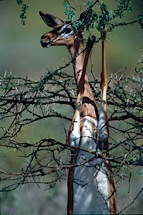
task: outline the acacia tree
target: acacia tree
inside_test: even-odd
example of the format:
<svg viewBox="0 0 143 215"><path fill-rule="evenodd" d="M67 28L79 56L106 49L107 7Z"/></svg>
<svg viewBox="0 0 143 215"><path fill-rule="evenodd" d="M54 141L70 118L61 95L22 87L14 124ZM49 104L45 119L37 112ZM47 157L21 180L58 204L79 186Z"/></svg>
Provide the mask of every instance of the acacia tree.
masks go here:
<svg viewBox="0 0 143 215"><path fill-rule="evenodd" d="M21 141L19 137L24 128L37 122L54 118L63 120L63 123L71 122L71 117L64 112L64 107L75 110L76 88L73 76L65 72L68 67L72 62L68 61L63 67L58 68L53 71L49 70L45 76L36 81L28 78L18 77L8 74L1 78L0 83L0 118L1 122L0 131L0 143L1 147L12 151L16 150L18 155L24 160L24 164L21 170L9 172L4 169L0 169L2 187L1 192L11 191L23 184L35 183L39 186L45 185L47 188L51 188L59 181L66 178L66 171L70 166L69 153L71 149L67 142L66 138L67 130L64 131L65 135L65 141L61 142L56 139L44 137L34 142ZM143 56L141 56L134 71L134 75L126 77L118 77L118 72L109 79L108 102L110 109L110 114L108 119L110 131L110 161L115 174L117 183L127 177L130 188L133 176L132 172L135 171L141 176L142 175L143 157L142 139L143 129L142 125L143 121ZM86 26L86 30L90 35L90 31L95 29L100 33L96 38L95 43L99 43L104 29L107 40L115 28L136 24L143 28L143 14L139 14L128 22L124 19L127 13L131 13L132 9L132 5L130 0L123 0L117 1L114 10L112 9L103 1L98 0L94 1L85 1L81 4L77 1L74 2L66 0L64 1L65 9L65 13L70 21L72 21L75 29L82 25ZM91 69L92 77L90 83L95 96L100 104L99 80L96 79ZM89 13L89 19L77 22L76 8L81 8ZM22 0L17 0L17 3L22 6L20 17L24 25L25 23L28 6ZM128 205L118 212L121 213L136 200L143 190L143 187ZM117 138L118 135L122 138Z"/></svg>

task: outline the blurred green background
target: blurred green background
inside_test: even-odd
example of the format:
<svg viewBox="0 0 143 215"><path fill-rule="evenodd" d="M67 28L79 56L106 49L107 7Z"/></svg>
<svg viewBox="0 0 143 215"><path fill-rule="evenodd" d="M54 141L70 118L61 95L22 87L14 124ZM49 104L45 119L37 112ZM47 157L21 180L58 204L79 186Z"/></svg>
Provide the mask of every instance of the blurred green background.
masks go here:
<svg viewBox="0 0 143 215"><path fill-rule="evenodd" d="M29 7L27 14L26 25L22 25L19 16L21 7L17 5L16 0L4 0L0 2L0 75L4 76L5 72L12 72L13 75L28 77L35 79L37 79L46 74L47 69L53 69L59 66L65 65L65 61L69 61L70 57L65 47L52 47L49 49L43 49L40 45L40 37L46 32L50 30L41 19L39 15L39 10L47 12L65 20L66 18L64 11L65 9L62 0L36 0L24 1ZM37 186L29 185L31 186L25 185L13 192L0 194L1 201L0 206L2 215L9 214L34 215L42 214L43 215L49 214L60 215L66 214L66 182L64 181L50 191L40 190ZM121 71L125 75L129 75L133 74L136 65L140 57L143 53L143 31L139 26L135 25L125 28L119 28L112 32L108 38L107 53L107 59L108 77L116 72L125 67L128 69ZM34 127L25 129L21 135L21 139L26 139L35 140L44 135L45 131L44 126L47 130L46 136L55 137L64 141L62 131L65 126L54 120L49 122L44 121L44 124L37 123ZM142 186L142 180L135 177L134 185L129 196L126 196L128 188L128 182L124 182L118 184L119 211L128 203ZM1 163L0 168L9 170L10 169L19 169L23 166L23 161L19 162L15 156L15 154L1 149ZM101 47L98 43L94 48L90 63L94 65L93 68L95 72L94 75L99 78L101 69ZM140 0L134 2L134 10L132 14L127 15L127 20L132 16L143 13L143 2ZM141 196L138 201L128 210L128 213L135 214L143 212L140 202L142 198ZM68 72L72 73L72 66ZM57 130L60 124L61 131ZM37 127L41 127L37 131ZM111 9L112 7L112 0L111 2Z"/></svg>

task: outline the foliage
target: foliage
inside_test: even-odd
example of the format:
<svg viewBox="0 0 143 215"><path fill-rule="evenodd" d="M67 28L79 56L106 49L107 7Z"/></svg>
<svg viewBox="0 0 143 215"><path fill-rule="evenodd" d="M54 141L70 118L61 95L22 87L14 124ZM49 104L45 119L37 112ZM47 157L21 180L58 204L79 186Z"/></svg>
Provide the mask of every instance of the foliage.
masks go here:
<svg viewBox="0 0 143 215"><path fill-rule="evenodd" d="M21 21L24 26L25 24L26 18L27 18L26 14L28 9L29 8L27 4L25 4L23 0L16 0L17 4L21 6L21 12L19 16L20 16Z"/></svg>
<svg viewBox="0 0 143 215"><path fill-rule="evenodd" d="M79 28L79 26L85 26L88 31L93 28L96 28L101 33L106 26L106 32L111 32L115 28L121 26L126 26L130 24L139 23L142 28L143 26L143 15L139 14L133 19L127 22L124 19L127 13L131 13L133 9L131 3L133 2L130 0L123 0L117 1L116 6L113 11L108 6L108 4L105 4L104 1L97 0L93 2L94 1L86 1L85 4L86 10L85 10L88 15L88 17L87 17L81 21L76 19L75 13L75 9L72 5L69 0L64 0L65 9L65 13L68 17L68 19L69 19L78 20L74 24L75 28ZM122 22L119 22L119 18L123 20ZM77 5L80 6L82 5Z"/></svg>

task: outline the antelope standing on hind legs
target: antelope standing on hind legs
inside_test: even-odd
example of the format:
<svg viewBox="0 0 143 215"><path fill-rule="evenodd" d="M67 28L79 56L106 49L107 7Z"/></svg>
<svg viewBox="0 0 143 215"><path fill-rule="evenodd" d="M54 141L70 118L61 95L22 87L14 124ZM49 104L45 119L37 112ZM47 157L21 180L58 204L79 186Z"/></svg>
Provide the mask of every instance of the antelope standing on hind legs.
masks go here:
<svg viewBox="0 0 143 215"><path fill-rule="evenodd" d="M81 29L75 30L70 22L65 22L58 18L52 15L40 12L40 16L48 26L54 28L49 32L44 34L41 38L41 45L44 47L48 47L57 45L62 45L66 46L71 55L73 65L74 75L77 87L77 96L75 112L73 116L71 125L69 130L68 141L72 147L71 154L71 167L69 168L68 179L68 196L67 211L68 215L79 214L116 214L116 192L114 179L112 173L110 164L108 160L108 133L106 100L107 88L106 68L105 59L105 41L102 41L102 59L101 86L101 110L97 110L96 102L91 89L86 72L86 67L90 49L87 48L85 58L83 53L84 49L82 36L83 26ZM83 20L87 15L84 11L80 16L79 20Z"/></svg>

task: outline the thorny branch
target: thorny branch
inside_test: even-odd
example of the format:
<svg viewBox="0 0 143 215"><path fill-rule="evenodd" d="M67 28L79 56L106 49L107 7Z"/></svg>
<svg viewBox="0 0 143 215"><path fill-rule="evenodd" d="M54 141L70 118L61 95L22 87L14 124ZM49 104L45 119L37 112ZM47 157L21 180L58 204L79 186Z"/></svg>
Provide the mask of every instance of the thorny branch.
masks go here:
<svg viewBox="0 0 143 215"><path fill-rule="evenodd" d="M43 137L38 142L21 142L18 136L22 131L24 127L34 123L34 122L53 117L69 121L71 120L70 116L65 115L61 108L66 106L70 108L74 108L75 96L75 85L72 77L59 68L58 72L54 71L50 72L38 81L33 81L26 78L14 77L11 75L7 74L1 79L0 84L1 91L0 102L1 129L0 143L1 147L7 147L12 150L15 149L21 153L21 157L26 160L27 164L19 173L8 172L1 170L1 181L10 180L7 186L3 189L8 191L17 187L16 182L23 183L30 183L31 178L41 183L39 179L40 176L46 180L43 183L51 184L51 181L48 182L48 176L51 180L51 175L53 175L54 184L57 173L58 175L58 180L65 176L65 170L69 168L70 163L68 157L69 151L73 149L65 142L60 142L55 139ZM118 176L118 174L124 166L130 166L130 168L143 165L143 148L141 143L143 131L142 126L143 90L143 68L142 66L143 60L142 56L135 69L135 73L133 77L120 78L116 75L111 78L112 87L109 87L108 96L108 104L111 113L109 117L110 135L110 157L109 159ZM99 91L99 84L97 80L91 81L91 83L95 96L100 104ZM115 138L117 135L123 137L120 139ZM92 153L94 152L87 151L87 153Z"/></svg>

